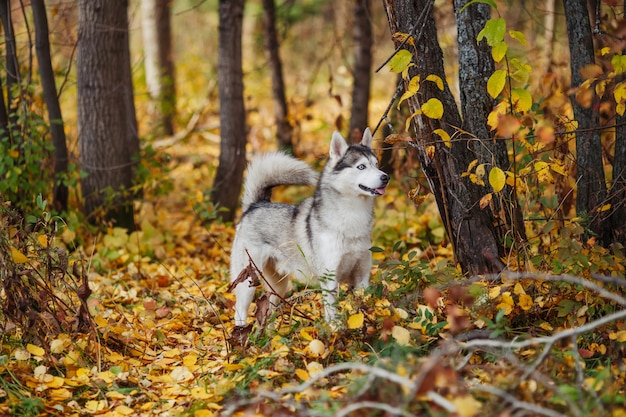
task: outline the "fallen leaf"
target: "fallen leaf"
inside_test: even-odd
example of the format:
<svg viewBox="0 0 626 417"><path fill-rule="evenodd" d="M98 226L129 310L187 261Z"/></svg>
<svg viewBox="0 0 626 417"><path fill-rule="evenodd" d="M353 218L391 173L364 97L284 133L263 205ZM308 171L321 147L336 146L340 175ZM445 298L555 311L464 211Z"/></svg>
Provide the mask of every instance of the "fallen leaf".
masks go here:
<svg viewBox="0 0 626 417"><path fill-rule="evenodd" d="M349 329L358 329L362 327L364 323L364 314L359 312L350 316L347 323Z"/></svg>

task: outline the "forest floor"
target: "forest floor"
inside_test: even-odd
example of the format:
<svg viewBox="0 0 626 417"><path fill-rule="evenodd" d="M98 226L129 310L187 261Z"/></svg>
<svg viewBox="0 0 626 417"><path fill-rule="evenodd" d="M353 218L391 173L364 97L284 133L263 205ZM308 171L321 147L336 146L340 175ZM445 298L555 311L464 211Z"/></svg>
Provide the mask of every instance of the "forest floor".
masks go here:
<svg viewBox="0 0 626 417"><path fill-rule="evenodd" d="M202 221L215 213L206 199L215 160L215 144L208 140L179 143L167 150L172 156L167 176L174 188L165 195L146 198L139 208L140 230L131 234L113 227L103 234L78 236L69 229L60 231L54 241L45 239L45 229L32 231L17 250L16 233L9 237L13 261L24 278L54 299L56 322L66 325L41 333L49 321L43 311L32 312L36 325L29 330L5 318L0 338L0 414L16 416L60 415L149 416L280 415L284 416L409 415L524 415L626 416L626 301L624 297L624 255L618 250L606 250L564 239L553 243L552 255L544 255L543 270L461 281L432 202L416 208L397 183L377 202L372 286L364 292L344 294L339 304L344 328L331 330L321 319L320 292L300 287L280 316L264 329L254 328L246 340L232 340L234 296L228 292L229 249L235 229L229 224ZM55 283L45 261L54 247L72 248L63 278ZM81 297L80 277L88 279L91 297ZM288 200L298 198L287 190L278 197ZM79 307L82 299L90 314L82 316Z"/></svg>

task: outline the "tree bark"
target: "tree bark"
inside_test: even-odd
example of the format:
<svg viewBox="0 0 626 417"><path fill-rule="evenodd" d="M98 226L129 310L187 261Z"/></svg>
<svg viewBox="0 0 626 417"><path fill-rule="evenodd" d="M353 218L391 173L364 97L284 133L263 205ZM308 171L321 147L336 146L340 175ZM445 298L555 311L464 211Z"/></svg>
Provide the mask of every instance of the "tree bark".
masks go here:
<svg viewBox="0 0 626 417"><path fill-rule="evenodd" d="M9 122L7 107L4 97L6 96L2 92L2 78L0 78L0 98L0 135L10 137ZM8 12L8 3L3 0L0 0L0 20L4 28L8 15L5 17ZM7 91L10 95L10 90L7 84ZM4 29L5 37L8 29ZM7 51L7 59L8 57L8 49ZM7 82L8 80L8 74L7 76Z"/></svg>
<svg viewBox="0 0 626 417"><path fill-rule="evenodd" d="M263 7L264 43L266 58L268 62L271 75L274 106L275 121L277 129L276 133L278 144L280 149L288 153L293 154L293 127L289 119L283 74L282 61L280 57L280 44L276 28L276 21L275 0L263 0Z"/></svg>
<svg viewBox="0 0 626 417"><path fill-rule="evenodd" d="M475 157L468 142L471 138L462 132L456 135L451 150L437 139L433 133L434 129L443 128L452 137L462 124L456 103L447 83L443 65L443 54L437 40L437 33L430 0L384 0L391 33L411 33L422 11L429 8L424 22L417 29L422 31L420 38L414 45L404 44L406 48L412 53L415 66L409 69L410 77L420 74L422 80L431 74L437 75L444 81L444 90L440 91L433 83L426 82L421 84L420 93L407 100L412 113L420 109L420 104L431 98L437 98L443 103L444 111L442 119L438 120L419 115L414 117L412 125L416 133L414 147L417 151L421 166L429 182L448 234L454 247L456 257L464 273L474 275L500 272L504 266L500 259L504 251L503 247L494 228L488 210L481 210L478 203L486 191L460 175ZM399 38L394 38L396 48L400 43Z"/></svg>
<svg viewBox="0 0 626 417"><path fill-rule="evenodd" d="M219 7L218 81L219 87L221 144L219 164L214 182L212 197L214 202L227 211L219 213L224 221L232 221L238 202L243 180L243 173L246 162L245 148L246 144L246 118L243 95L242 45L242 31L244 0L220 0Z"/></svg>
<svg viewBox="0 0 626 417"><path fill-rule="evenodd" d="M454 0L459 56L459 76L460 98L463 124L462 130L474 136L469 145L480 164L484 163L488 167L498 167L504 170L510 170L510 162L505 141L493 138L487 123L488 117L496 102L487 92L487 81L496 69L492 56L490 47L484 39L478 44L477 36L491 17L491 9L489 5L477 3L460 12L468 0ZM503 241L506 235L513 229L515 237L525 241L526 236L522 213L512 187L506 186L500 195L492 200L492 205L483 210L489 210L499 241Z"/></svg>
<svg viewBox="0 0 626 417"><path fill-rule="evenodd" d="M371 18L371 0L355 0L354 9L354 13L355 19L353 27L354 49L354 84L352 94L352 103L350 125L350 136L353 136L353 132L357 129L358 133L356 136L360 138L362 133L368 125L368 119L371 77L373 32Z"/></svg>
<svg viewBox="0 0 626 417"><path fill-rule="evenodd" d="M575 118L578 123L576 138L577 193L576 204L577 216L589 219L589 230L598 235L603 235L603 214L597 210L606 202L607 193L602 160L602 149L599 128L600 124L597 98L594 98L594 103L589 109L580 105L573 95L571 101ZM584 67L595 62L593 41L586 0L564 0L564 4L570 53L571 86L575 88L580 86L584 80L580 71Z"/></svg>
<svg viewBox="0 0 626 417"><path fill-rule="evenodd" d="M81 181L85 215L93 222L99 220L99 210L104 210L104 219L113 221L116 226L134 229L133 194L129 191L133 184L133 169L139 146L134 108L130 66L129 40L127 14L128 0L78 0L79 38L77 70L79 145L81 167L88 175Z"/></svg>
<svg viewBox="0 0 626 417"><path fill-rule="evenodd" d="M172 54L170 11L172 0L141 0L142 31L145 57L144 65L147 88L163 134L172 136L174 132L174 122L176 111L176 100L175 75Z"/></svg>
<svg viewBox="0 0 626 417"><path fill-rule="evenodd" d="M15 35L11 15L10 0L0 0L0 17L4 30L6 57L6 73L8 117L7 124L17 125L17 117L16 110L13 105L15 96L15 87L18 83L19 77L19 68L16 49Z"/></svg>
<svg viewBox="0 0 626 417"><path fill-rule="evenodd" d="M66 211L68 207L68 186L62 182L61 177L67 174L68 162L68 154L61 110L57 96L57 92L51 60L48 23L44 0L31 0L36 38L35 44L39 70L43 91L44 99L47 109L51 135L54 148L54 177L53 204L58 211Z"/></svg>

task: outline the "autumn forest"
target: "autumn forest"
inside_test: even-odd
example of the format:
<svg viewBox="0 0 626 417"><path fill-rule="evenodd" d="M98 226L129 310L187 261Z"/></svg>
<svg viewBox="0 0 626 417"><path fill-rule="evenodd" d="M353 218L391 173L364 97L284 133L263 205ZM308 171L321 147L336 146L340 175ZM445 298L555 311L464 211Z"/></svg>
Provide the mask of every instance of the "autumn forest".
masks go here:
<svg viewBox="0 0 626 417"><path fill-rule="evenodd" d="M462 416L626 416L626 3L613 0L523 2L507 0L24 0L0 0L0 321L0 415L19 416ZM365 250L370 279L366 288L339 286L331 305L337 316L329 321L326 284L293 283L293 292L278 295L251 257L245 272L258 284L248 318L235 327L236 281L229 271L236 228L242 218L241 198L250 160L269 151L281 151L306 162L318 173L338 149L330 139L336 130L355 145L371 129L372 147L388 185L364 187L375 195L370 249ZM281 186L261 197L295 205L318 193L313 185ZM267 218L260 230L277 223ZM268 309L268 295L278 306Z"/></svg>

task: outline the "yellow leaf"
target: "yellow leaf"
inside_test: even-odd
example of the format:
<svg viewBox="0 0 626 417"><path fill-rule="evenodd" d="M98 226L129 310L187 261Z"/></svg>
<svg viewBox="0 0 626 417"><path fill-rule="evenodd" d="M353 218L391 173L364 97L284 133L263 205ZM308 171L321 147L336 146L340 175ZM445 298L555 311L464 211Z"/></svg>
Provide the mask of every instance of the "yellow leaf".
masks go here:
<svg viewBox="0 0 626 417"><path fill-rule="evenodd" d="M84 407L88 411L93 413L93 412L105 410L108 406L105 400L90 400L86 402Z"/></svg>
<svg viewBox="0 0 626 417"><path fill-rule="evenodd" d="M502 102L497 105L493 109L488 116L487 123L491 129L489 130L494 130L498 127L501 117L507 114L508 110L508 106L506 102Z"/></svg>
<svg viewBox="0 0 626 417"><path fill-rule="evenodd" d="M534 168L537 174L538 180L542 183L554 183L554 178L551 173L549 169L549 163L542 161L538 161L534 163Z"/></svg>
<svg viewBox="0 0 626 417"><path fill-rule="evenodd" d="M196 364L198 357L199 356L195 353L190 353L184 357L183 360L183 365L189 368L191 368Z"/></svg>
<svg viewBox="0 0 626 417"><path fill-rule="evenodd" d="M501 293L501 289L499 286L495 286L497 287L490 288L489 293L489 298L493 299L497 298L500 294Z"/></svg>
<svg viewBox="0 0 626 417"><path fill-rule="evenodd" d="M452 147L451 143L451 139L448 133L443 129L440 128L433 131L433 133L438 135L439 136L440 136L444 143L448 148Z"/></svg>
<svg viewBox="0 0 626 417"><path fill-rule="evenodd" d="M47 387L52 388L59 388L63 386L65 381L64 378L56 376L53 376L51 380L50 381L46 383Z"/></svg>
<svg viewBox="0 0 626 417"><path fill-rule="evenodd" d="M426 80L430 81L435 83L439 89L439 90L443 91L444 90L444 86L443 81L440 77L434 74L431 74L426 77Z"/></svg>
<svg viewBox="0 0 626 417"><path fill-rule="evenodd" d="M68 244L72 242L76 237L76 233L73 231L67 228L66 228L61 235L61 237L64 243Z"/></svg>
<svg viewBox="0 0 626 417"><path fill-rule="evenodd" d="M392 331L392 336L396 341L398 344L403 345L408 345L410 342L410 332L406 329L404 327L398 326L393 326Z"/></svg>
<svg viewBox="0 0 626 417"><path fill-rule="evenodd" d="M511 94L511 98L514 108L518 111L522 113L527 112L532 108L532 97L530 93L525 89L517 88L512 90Z"/></svg>
<svg viewBox="0 0 626 417"><path fill-rule="evenodd" d="M623 103L626 98L626 82L623 81L615 86L615 88L613 91L613 97L615 98L615 102L619 104L619 103Z"/></svg>
<svg viewBox="0 0 626 417"><path fill-rule="evenodd" d="M359 329L363 326L364 322L364 314L359 312L350 316L347 323L349 329Z"/></svg>
<svg viewBox="0 0 626 417"><path fill-rule="evenodd" d="M190 392L191 396L195 399L201 400L205 400L209 399L213 397L213 394L209 393L207 390L208 387L202 386L198 386L200 387L195 387L191 388Z"/></svg>
<svg viewBox="0 0 626 417"><path fill-rule="evenodd" d="M195 410L193 414L193 417L212 417L216 414L210 410L204 409L197 409L199 410Z"/></svg>
<svg viewBox="0 0 626 417"><path fill-rule="evenodd" d="M463 417L472 417L477 416L482 406L482 403L475 399L470 395L464 395L460 396L456 396L450 400L456 407L456 415Z"/></svg>
<svg viewBox="0 0 626 417"><path fill-rule="evenodd" d="M48 246L48 239L47 235L39 235L37 238L37 239L39 243L42 247L47 248Z"/></svg>
<svg viewBox="0 0 626 417"><path fill-rule="evenodd" d="M396 73L400 73L407 69L410 63L411 63L412 55L408 50L402 49L395 54L389 62L390 71Z"/></svg>
<svg viewBox="0 0 626 417"><path fill-rule="evenodd" d="M525 46L527 45L527 41L525 36L522 32L514 30L510 30L509 33L510 36L514 39L518 41L521 45Z"/></svg>
<svg viewBox="0 0 626 417"><path fill-rule="evenodd" d="M66 401L72 397L72 392L65 388L59 388L55 389L51 389L47 391L49 397L51 401L56 402Z"/></svg>
<svg viewBox="0 0 626 417"><path fill-rule="evenodd" d="M12 246L11 247L11 254L14 262L18 264L24 263L28 262L28 258L21 252L17 249Z"/></svg>
<svg viewBox="0 0 626 417"><path fill-rule="evenodd" d="M419 110L418 108L418 110L413 113L412 113L410 117L406 119L405 126L405 130L408 131L412 120L415 116L422 114L422 110Z"/></svg>
<svg viewBox="0 0 626 417"><path fill-rule="evenodd" d="M496 193L500 192L504 188L506 181L506 176L503 170L498 167L494 167L490 170L489 177L489 182L493 189Z"/></svg>
<svg viewBox="0 0 626 417"><path fill-rule="evenodd" d="M309 341L313 340L314 338L310 333L310 332L315 330L314 328L310 327L305 327L300 330L300 335L304 340Z"/></svg>
<svg viewBox="0 0 626 417"><path fill-rule="evenodd" d="M120 405L115 408L115 410L116 412L122 415L129 416L135 414L134 410L124 405Z"/></svg>
<svg viewBox="0 0 626 417"><path fill-rule="evenodd" d="M553 329L552 325L550 323L546 322L543 322L538 326L544 330L548 331L552 331Z"/></svg>
<svg viewBox="0 0 626 417"><path fill-rule="evenodd" d="M480 199L479 204L480 208L483 209L488 206L492 199L492 193L488 193Z"/></svg>
<svg viewBox="0 0 626 417"><path fill-rule="evenodd" d="M519 301L518 303L522 310L527 311L531 309L533 302L532 298L525 294L523 294L519 296Z"/></svg>
<svg viewBox="0 0 626 417"><path fill-rule="evenodd" d="M609 339L611 340L615 340L619 342L626 342L626 330L620 330L622 331L614 332L609 334Z"/></svg>
<svg viewBox="0 0 626 417"><path fill-rule="evenodd" d="M499 69L494 72L490 77L487 83L487 90L489 94L492 98L497 98L500 93L501 93L505 86L506 80L506 70Z"/></svg>
<svg viewBox="0 0 626 417"><path fill-rule="evenodd" d="M430 145L426 147L426 151L428 158L432 160L434 158L435 152L436 149L434 145Z"/></svg>
<svg viewBox="0 0 626 417"><path fill-rule="evenodd" d="M421 109L424 115L432 119L440 119L443 115L444 110L442 102L436 98L430 98L427 102L423 104Z"/></svg>
<svg viewBox="0 0 626 417"><path fill-rule="evenodd" d="M513 290L514 294L519 295L527 294L526 293L524 289L520 283L518 283L520 282L516 283Z"/></svg>
<svg viewBox="0 0 626 417"><path fill-rule="evenodd" d="M32 344L28 344L26 348L32 355L42 357L45 355L45 350L42 348L38 346Z"/></svg>
<svg viewBox="0 0 626 417"><path fill-rule="evenodd" d="M398 102L397 107L398 111L400 108L400 106L402 102L416 94L419 90L420 86L420 76L418 75L413 77L412 77L405 92L403 94Z"/></svg>
<svg viewBox="0 0 626 417"><path fill-rule="evenodd" d="M493 59L496 63L501 61L505 56L508 49L508 45L504 42L500 42L492 47L492 57Z"/></svg>
<svg viewBox="0 0 626 417"><path fill-rule="evenodd" d="M599 208L598 211L601 212L609 210L611 208L611 204L609 203L610 204L606 204Z"/></svg>
<svg viewBox="0 0 626 417"><path fill-rule="evenodd" d="M296 376L302 381L306 381L310 379L310 375L309 374L306 370L300 369L296 369L295 372Z"/></svg>

